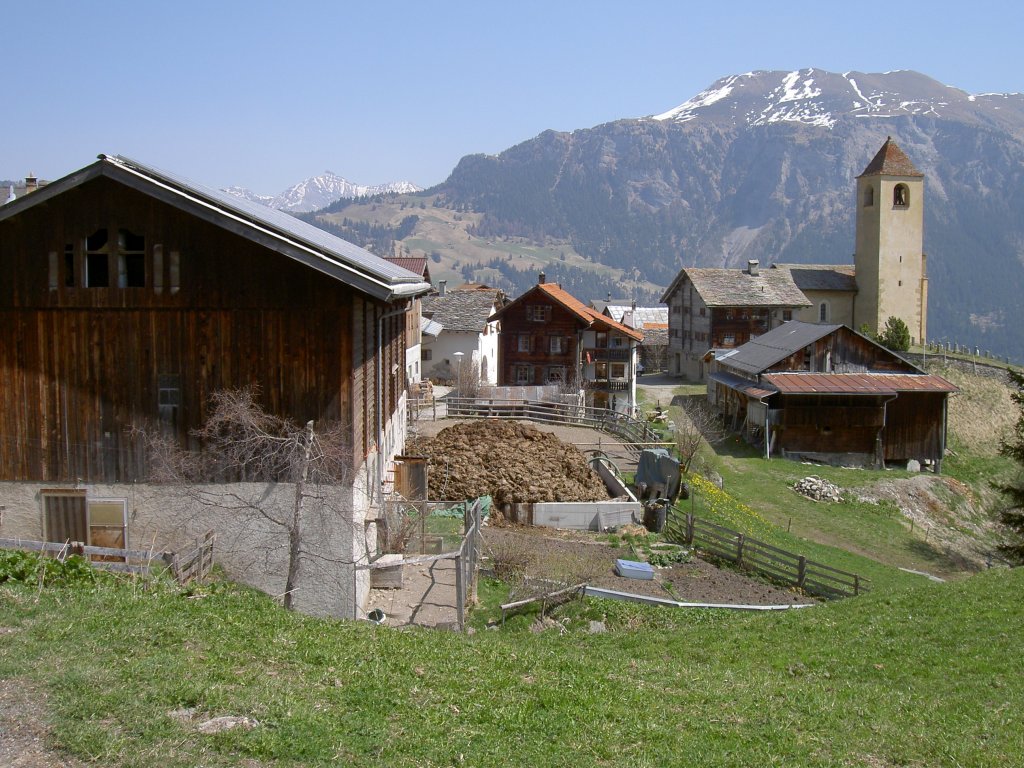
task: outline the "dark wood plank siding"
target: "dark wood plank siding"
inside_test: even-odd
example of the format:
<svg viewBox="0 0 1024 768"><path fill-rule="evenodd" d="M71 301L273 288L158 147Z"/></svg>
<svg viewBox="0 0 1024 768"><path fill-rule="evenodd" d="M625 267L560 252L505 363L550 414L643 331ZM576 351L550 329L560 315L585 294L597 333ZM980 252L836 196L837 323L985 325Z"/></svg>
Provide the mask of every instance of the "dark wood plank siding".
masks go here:
<svg viewBox="0 0 1024 768"><path fill-rule="evenodd" d="M583 324L577 317L543 294L539 294L508 308L502 317L499 341L499 358L498 385L518 385L515 368L524 364L533 368L533 379L530 384L545 384L545 367L554 366L564 367L568 377L576 373L577 362L580 358L579 341ZM550 320L541 323L528 318L527 306L543 305L551 307ZM559 336L565 338L565 351L561 354L550 354L552 336ZM519 351L519 336L530 336L530 351Z"/></svg>
<svg viewBox="0 0 1024 768"><path fill-rule="evenodd" d="M97 179L0 223L0 368L4 381L0 394L0 478L7 480L131 480L145 475L141 453L128 434L130 426L160 422L160 383L177 382L177 405L163 409L165 427L187 445L189 430L202 422L209 395L220 388L259 386L264 407L297 420L365 421L374 397L373 369L377 304L342 283L268 249L106 179ZM145 237L145 286L130 288L82 286L83 239L100 227L123 228ZM400 363L384 418L394 410L404 377L401 318L397 318L390 358ZM65 286L64 251L71 244L76 266L74 286ZM172 291L171 252L179 254L180 290ZM60 270L56 287L51 289L51 252L55 252ZM162 251L161 279L154 280L154 245ZM111 256L111 283L117 280L116 256Z"/></svg>
<svg viewBox="0 0 1024 768"><path fill-rule="evenodd" d="M884 433L885 457L887 461L928 460L939 462L943 459L943 416L946 393L928 393L904 392L888 406Z"/></svg>

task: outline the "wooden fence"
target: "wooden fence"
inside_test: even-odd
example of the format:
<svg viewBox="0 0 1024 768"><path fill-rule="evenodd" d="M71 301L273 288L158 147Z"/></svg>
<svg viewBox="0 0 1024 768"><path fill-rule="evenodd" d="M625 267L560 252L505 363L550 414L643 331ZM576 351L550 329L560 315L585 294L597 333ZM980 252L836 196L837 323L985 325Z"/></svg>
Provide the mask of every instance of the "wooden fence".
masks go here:
<svg viewBox="0 0 1024 768"><path fill-rule="evenodd" d="M637 448L649 446L665 446L670 444L662 441L659 434L651 428L647 422L612 410L545 401L489 398L458 398L446 397L445 402L448 417L465 419L482 418L496 418L519 419L597 429L614 435L622 439L626 444ZM421 413L418 405L410 408L410 413Z"/></svg>
<svg viewBox="0 0 1024 768"><path fill-rule="evenodd" d="M666 530L666 536L679 542L702 550L711 556L735 563L739 567L757 572L783 584L797 587L808 593L828 598L855 596L866 590L865 578L808 559L804 556L789 552L725 527L701 519L686 513L684 522L680 520L682 513L673 508Z"/></svg>
<svg viewBox="0 0 1024 768"><path fill-rule="evenodd" d="M75 555L83 557L95 568L110 571L145 576L149 576L154 565L168 568L177 581L183 584L194 579L202 579L208 574L213 562L214 533L210 531L196 541L195 547L182 555L178 553L90 546L79 542L68 542L60 543L29 540L0 538L0 548L39 552L50 555L61 561Z"/></svg>

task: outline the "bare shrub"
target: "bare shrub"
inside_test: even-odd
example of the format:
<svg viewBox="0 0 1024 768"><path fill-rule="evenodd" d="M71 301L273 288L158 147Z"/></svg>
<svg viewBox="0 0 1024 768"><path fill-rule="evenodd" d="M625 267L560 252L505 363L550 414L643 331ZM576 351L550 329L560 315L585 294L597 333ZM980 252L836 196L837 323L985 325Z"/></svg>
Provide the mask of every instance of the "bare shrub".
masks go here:
<svg viewBox="0 0 1024 768"><path fill-rule="evenodd" d="M680 469L684 476L688 473L701 447L705 442L712 445L724 440L728 433L718 415L705 398L698 396L684 398L680 412L673 414L673 420L675 424L674 443L680 459Z"/></svg>

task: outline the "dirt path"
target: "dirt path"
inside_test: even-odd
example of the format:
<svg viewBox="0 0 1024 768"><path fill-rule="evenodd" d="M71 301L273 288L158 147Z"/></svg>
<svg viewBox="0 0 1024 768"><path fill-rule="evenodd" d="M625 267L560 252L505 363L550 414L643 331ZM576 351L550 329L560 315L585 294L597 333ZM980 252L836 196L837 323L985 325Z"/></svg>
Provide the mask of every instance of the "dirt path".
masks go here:
<svg viewBox="0 0 1024 768"><path fill-rule="evenodd" d="M46 702L46 695L23 680L15 679L0 680L0 766L7 768L52 768L57 765L66 768L80 768L83 763L55 752L50 745L50 735Z"/></svg>

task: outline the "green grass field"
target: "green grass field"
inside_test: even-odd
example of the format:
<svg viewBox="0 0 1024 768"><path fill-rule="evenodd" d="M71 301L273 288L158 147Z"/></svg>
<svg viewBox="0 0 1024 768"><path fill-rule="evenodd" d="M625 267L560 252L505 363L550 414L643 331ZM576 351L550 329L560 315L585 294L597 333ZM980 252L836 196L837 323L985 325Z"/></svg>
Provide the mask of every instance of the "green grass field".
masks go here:
<svg viewBox="0 0 1024 768"><path fill-rule="evenodd" d="M1024 761L1020 713L1024 703L1024 571L998 570L954 584L917 583L911 588L801 610L765 615L679 611L591 601L562 612L565 633L479 630L474 635L379 628L363 623L318 620L285 613L263 595L226 585L190 595L169 587L147 590L127 584L45 588L6 585L0 591L0 678L47 693L54 743L78 758L103 766L532 765L1012 766ZM259 722L252 730L203 735L170 713L194 707L193 722L220 715L244 715ZM603 618L610 631L592 636L585 630L591 617Z"/></svg>

